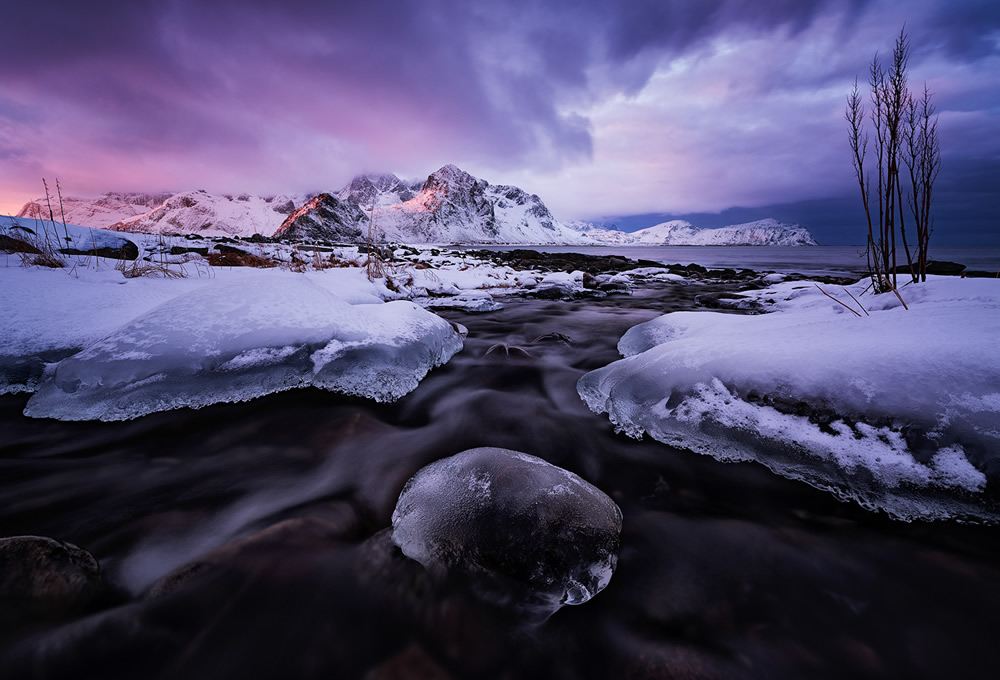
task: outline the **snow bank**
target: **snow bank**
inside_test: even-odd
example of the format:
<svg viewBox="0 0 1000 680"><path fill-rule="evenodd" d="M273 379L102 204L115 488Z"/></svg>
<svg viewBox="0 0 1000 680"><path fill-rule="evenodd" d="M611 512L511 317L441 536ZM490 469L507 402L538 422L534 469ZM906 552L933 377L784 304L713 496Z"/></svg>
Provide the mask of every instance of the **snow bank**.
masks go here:
<svg viewBox="0 0 1000 680"><path fill-rule="evenodd" d="M1000 515L991 494L1000 450L1000 282L987 279L934 278L926 283L902 289L910 310L904 310L894 294L862 297L863 282L849 288L871 315L856 316L808 283L785 283L756 293L757 300L777 313L755 316L679 311L629 329L618 345L625 359L585 375L578 383L578 392L594 412L606 412L619 429L637 438L644 432L661 441L726 460L758 460L779 474L802 480L902 518L957 516L998 519ZM827 290L856 309L857 305L841 288Z"/></svg>
<svg viewBox="0 0 1000 680"><path fill-rule="evenodd" d="M255 269L217 270L215 278L169 280L144 278L124 279L115 270L99 272L85 269L70 277L65 271L0 267L5 294L0 301L0 314L7 325L0 337L0 391L37 391L24 410L27 415L72 420L123 420L156 411L243 400L278 391L308 385L382 401L396 399L412 390L429 369L446 361L462 347L462 338L448 322L408 301L381 302L384 291L366 281L360 270L341 269L307 274Z"/></svg>

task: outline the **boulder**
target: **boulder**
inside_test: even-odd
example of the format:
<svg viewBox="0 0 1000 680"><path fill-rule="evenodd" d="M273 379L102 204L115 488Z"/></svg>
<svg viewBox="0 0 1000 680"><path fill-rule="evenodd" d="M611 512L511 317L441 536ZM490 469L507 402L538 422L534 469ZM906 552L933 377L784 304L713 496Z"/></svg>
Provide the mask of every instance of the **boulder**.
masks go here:
<svg viewBox="0 0 1000 680"><path fill-rule="evenodd" d="M0 537L0 610L7 616L35 617L58 616L82 609L92 602L102 591L102 581L99 563L91 554L75 545L50 538L35 536Z"/></svg>

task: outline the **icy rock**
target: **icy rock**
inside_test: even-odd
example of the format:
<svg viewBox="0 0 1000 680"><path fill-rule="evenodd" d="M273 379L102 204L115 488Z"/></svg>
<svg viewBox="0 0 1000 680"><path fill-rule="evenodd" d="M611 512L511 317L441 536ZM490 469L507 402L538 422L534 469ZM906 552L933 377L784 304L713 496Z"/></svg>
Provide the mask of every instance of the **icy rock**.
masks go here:
<svg viewBox="0 0 1000 680"><path fill-rule="evenodd" d="M94 256L113 259L130 260L136 260L139 255L139 248L134 242L117 234L102 230L97 229L86 231L82 233L75 232L71 235L69 244L58 252L69 255ZM57 226L56 231L60 231Z"/></svg>
<svg viewBox="0 0 1000 680"><path fill-rule="evenodd" d="M444 297L426 298L418 299L414 301L427 309L454 309L466 311L472 313L483 313L501 310L504 306L498 302L489 294L484 291L473 291L465 291L457 295Z"/></svg>
<svg viewBox="0 0 1000 680"><path fill-rule="evenodd" d="M125 420L153 412L183 407L197 408L219 402L243 401L274 392L311 385L337 392L384 401L394 400L413 390L430 369L443 363L462 347L462 338L448 322L408 301L353 306L305 277L291 276L274 279L250 279L237 283L206 286L167 301L59 363L25 407L25 415L70 420Z"/></svg>
<svg viewBox="0 0 1000 680"><path fill-rule="evenodd" d="M405 485L392 516L392 541L410 558L417 561L437 577L453 576L468 580L482 597L545 618L564 604L582 604L608 585L616 565L623 517L618 507L606 494L574 474L531 455L499 448L476 448L430 464L416 473Z"/></svg>

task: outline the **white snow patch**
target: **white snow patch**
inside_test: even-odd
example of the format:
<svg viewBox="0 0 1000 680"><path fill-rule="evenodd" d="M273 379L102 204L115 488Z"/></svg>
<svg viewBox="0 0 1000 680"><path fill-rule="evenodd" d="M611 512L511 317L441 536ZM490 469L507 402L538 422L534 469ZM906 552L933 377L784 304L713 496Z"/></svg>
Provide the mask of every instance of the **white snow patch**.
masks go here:
<svg viewBox="0 0 1000 680"><path fill-rule="evenodd" d="M849 289L870 315L856 316L827 297L811 283L784 283L753 294L775 313L755 316L679 311L636 326L623 335L618 348L627 358L583 376L577 391L593 411L607 413L620 430L636 437L646 433L659 440L727 460L758 460L783 475L804 480L904 518L954 514L992 516L996 511L943 500L931 508L912 489L946 490L954 496L984 491L987 479L983 471L1000 449L1000 360L1000 281L933 277L926 283L901 290L910 310L904 310L895 295L863 296L864 282ZM825 426L804 416L775 409L767 399L794 404L801 402L836 417ZM919 430L937 451L931 461L909 445L903 428ZM857 310L857 304L839 287L826 291Z"/></svg>

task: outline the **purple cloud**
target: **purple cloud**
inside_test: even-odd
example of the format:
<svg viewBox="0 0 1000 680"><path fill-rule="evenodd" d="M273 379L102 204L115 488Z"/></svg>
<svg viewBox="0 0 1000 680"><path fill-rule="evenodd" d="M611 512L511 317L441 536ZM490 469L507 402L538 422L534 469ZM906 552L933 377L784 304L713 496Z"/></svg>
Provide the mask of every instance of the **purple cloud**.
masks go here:
<svg viewBox="0 0 1000 680"><path fill-rule="evenodd" d="M846 88L877 48L884 50L904 20L914 41L914 68L938 86L943 128L962 126L949 109L978 112L977 127L998 134L998 83L989 73L997 65L1000 13L991 2L918 0L902 11L888 0L675 1L466 3L459 0L391 0L367 3L257 0L212 2L64 2L20 3L6 10L5 58L0 64L0 206L9 210L38 193L41 176L59 176L67 190L83 195L113 189L180 189L299 191L336 188L360 170L389 170L416 177L450 161L497 181L522 181L567 217L652 210L719 210L739 203L820 198L845 189L840 113ZM971 151L962 146L948 152L964 161Z"/></svg>

